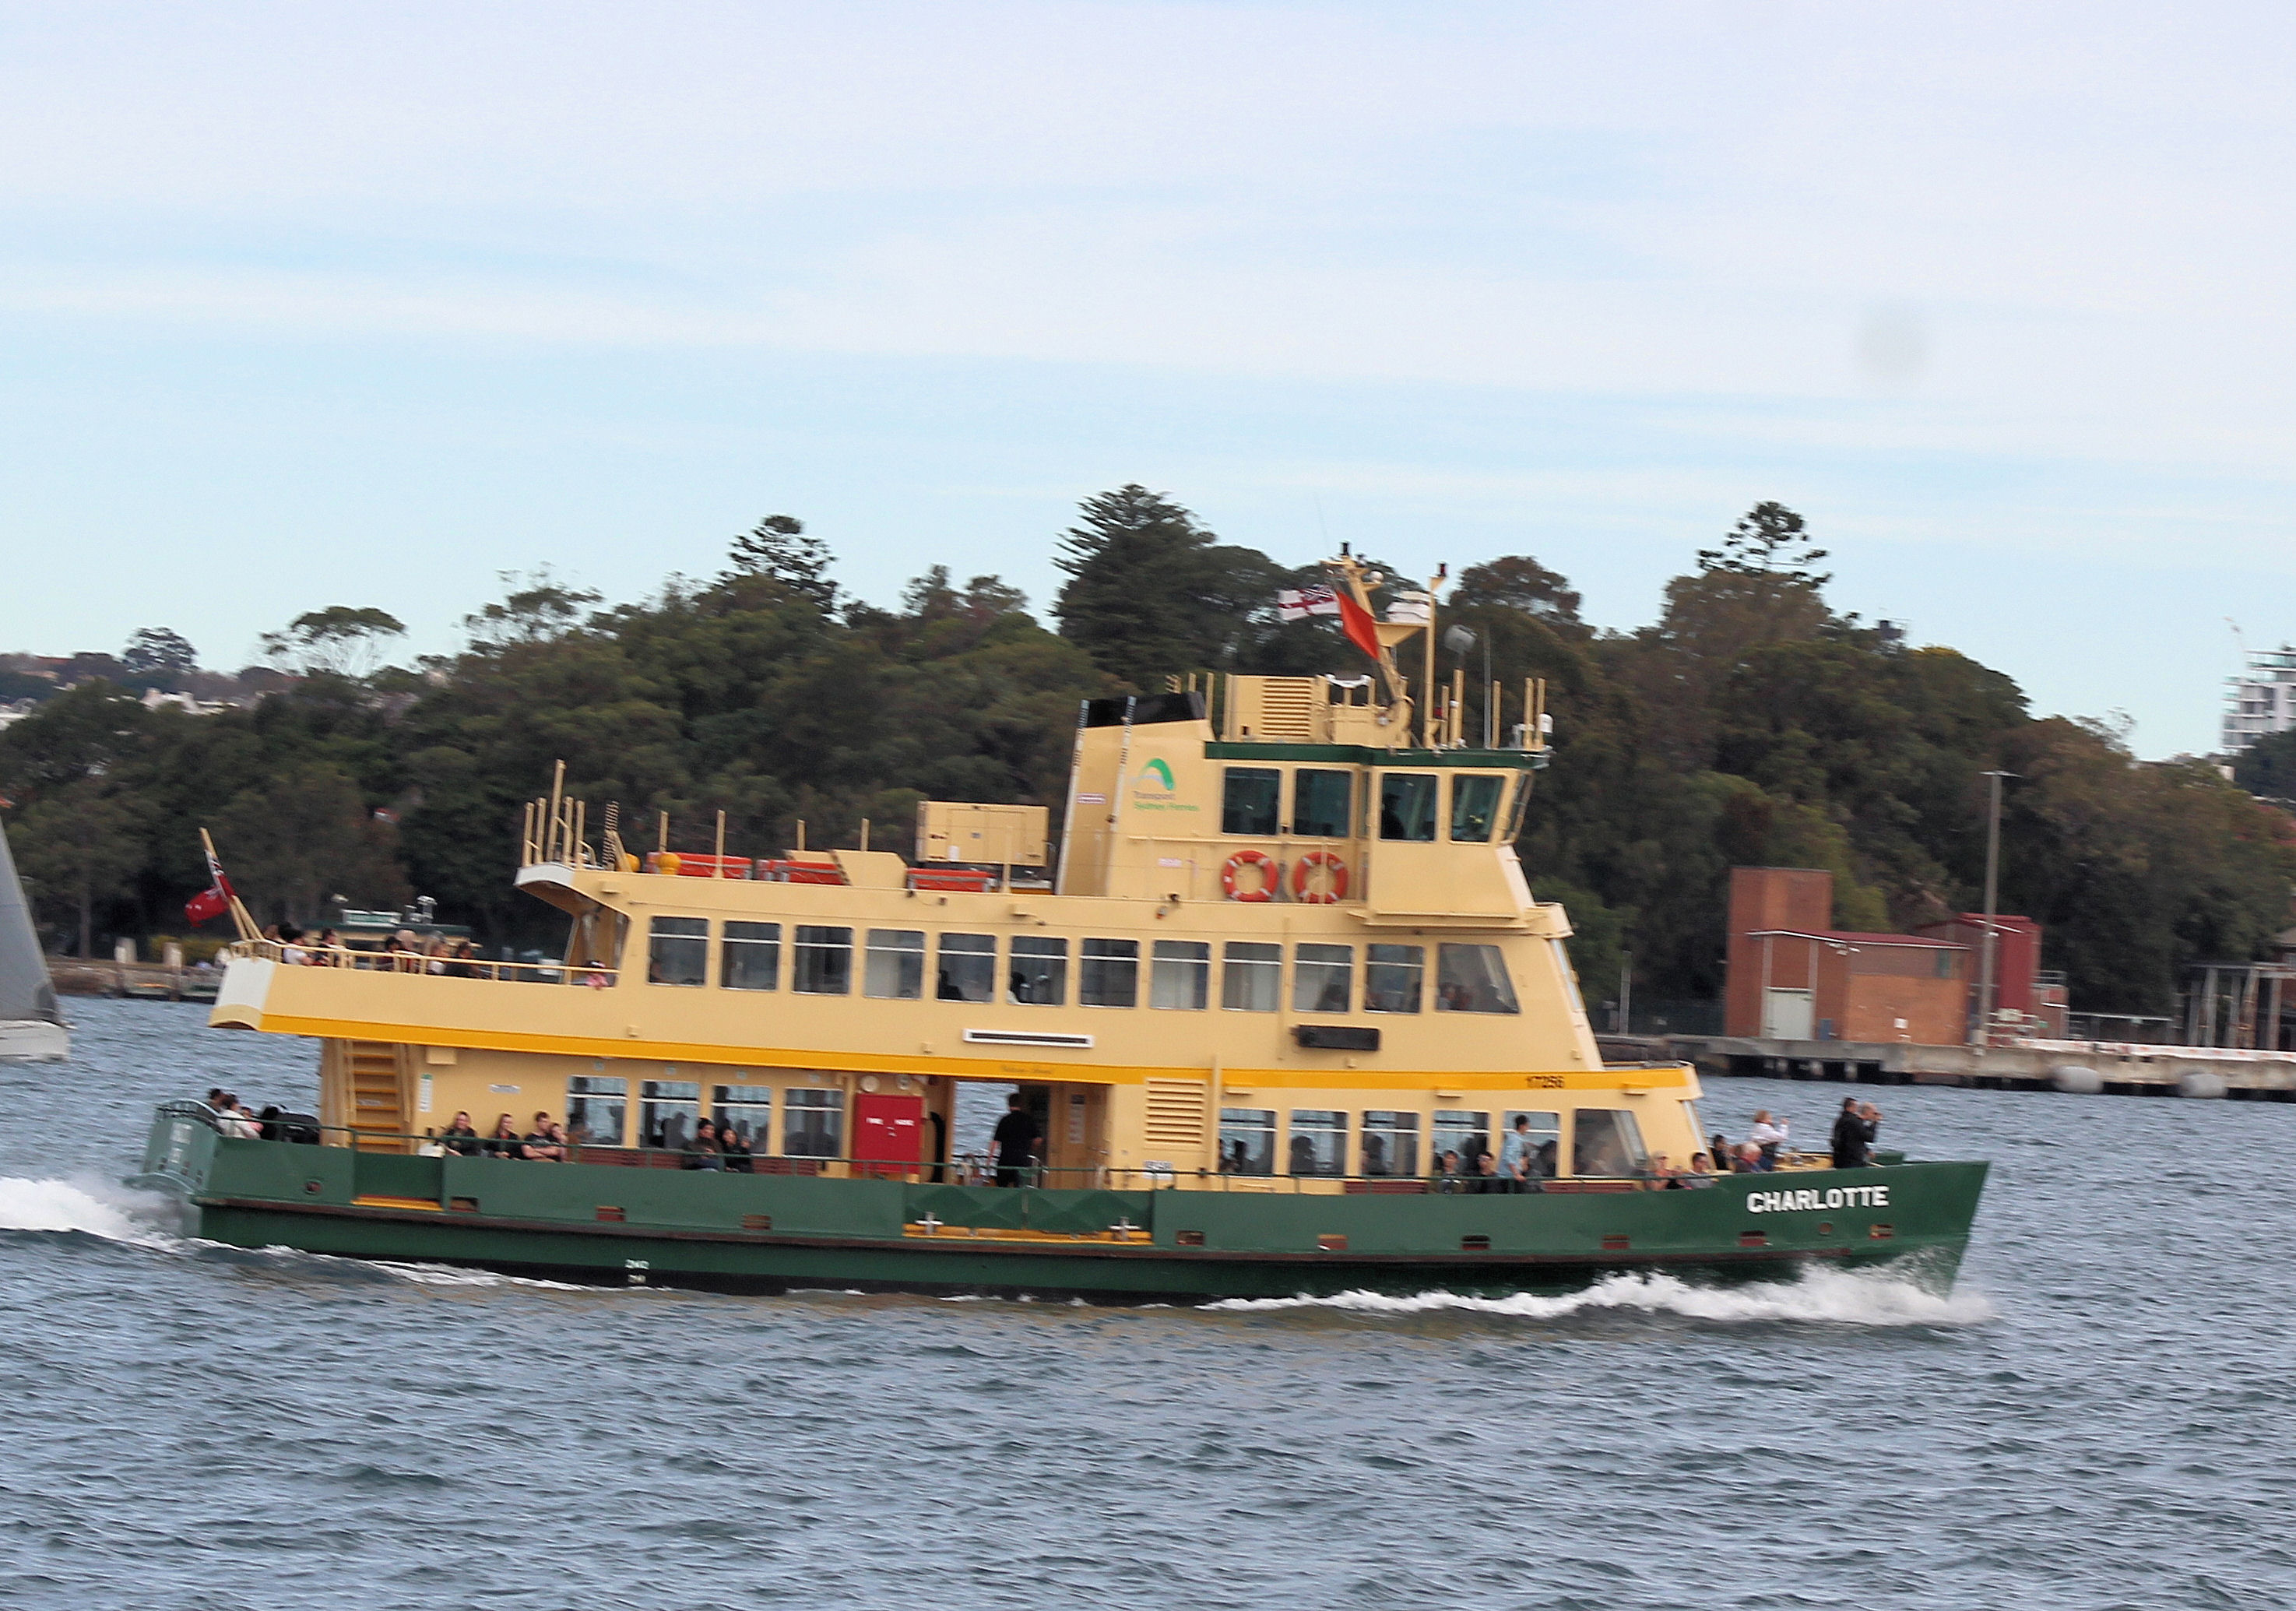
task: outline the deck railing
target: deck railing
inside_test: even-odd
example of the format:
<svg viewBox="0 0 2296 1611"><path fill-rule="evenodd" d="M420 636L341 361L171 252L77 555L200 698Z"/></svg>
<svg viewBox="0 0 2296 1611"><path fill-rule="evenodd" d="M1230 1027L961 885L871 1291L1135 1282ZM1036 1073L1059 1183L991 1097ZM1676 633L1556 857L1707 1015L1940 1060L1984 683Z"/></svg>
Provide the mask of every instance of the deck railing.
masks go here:
<svg viewBox="0 0 2296 1611"><path fill-rule="evenodd" d="M438 955L410 951L383 951L341 946L324 947L265 939L236 941L227 949L231 956L254 958L291 965L347 968L355 971L397 973L426 976L608 987L618 982L619 969L594 965L570 966L562 961L532 963Z"/></svg>

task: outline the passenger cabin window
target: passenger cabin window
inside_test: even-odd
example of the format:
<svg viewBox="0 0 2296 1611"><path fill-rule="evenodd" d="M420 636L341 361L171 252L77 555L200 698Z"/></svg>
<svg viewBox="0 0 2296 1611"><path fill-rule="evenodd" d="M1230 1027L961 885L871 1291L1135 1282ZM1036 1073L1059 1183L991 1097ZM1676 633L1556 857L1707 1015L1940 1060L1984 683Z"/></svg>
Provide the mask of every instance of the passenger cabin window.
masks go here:
<svg viewBox="0 0 2296 1611"><path fill-rule="evenodd" d="M833 1158L840 1155L844 1099L841 1091L830 1089L791 1089L785 1092L783 1153L793 1157Z"/></svg>
<svg viewBox="0 0 2296 1611"><path fill-rule="evenodd" d="M987 1003L996 999L996 939L988 934L943 933L939 940L936 993L938 999Z"/></svg>
<svg viewBox="0 0 2296 1611"><path fill-rule="evenodd" d="M650 921L649 982L684 986L700 986L705 982L709 927L706 918L656 916Z"/></svg>
<svg viewBox="0 0 2296 1611"><path fill-rule="evenodd" d="M1554 1178L1558 1171L1561 1129L1559 1113L1534 1111L1508 1111L1503 1114L1504 1147L1517 1147L1517 1121L1527 1121L1523 1143L1529 1154L1529 1178L1543 1179Z"/></svg>
<svg viewBox="0 0 2296 1611"><path fill-rule="evenodd" d="M864 994L873 999L917 999L922 998L924 959L924 936L922 931L872 929L868 933Z"/></svg>
<svg viewBox="0 0 2296 1611"><path fill-rule="evenodd" d="M592 1075L569 1078L566 1108L569 1136L574 1143L613 1147L622 1146L627 1110L627 1083L626 1079Z"/></svg>
<svg viewBox="0 0 2296 1611"><path fill-rule="evenodd" d="M720 1130L732 1130L752 1152L771 1154L771 1114L772 1091L770 1087L720 1085L714 1087L713 1116Z"/></svg>
<svg viewBox="0 0 2296 1611"><path fill-rule="evenodd" d="M1414 1014L1420 1012L1424 961L1424 947L1374 944L1367 947L1364 1006L1366 1012Z"/></svg>
<svg viewBox="0 0 2296 1611"><path fill-rule="evenodd" d="M799 925L795 928L792 988L797 992L844 995L850 992L854 932L849 927Z"/></svg>
<svg viewBox="0 0 2296 1611"><path fill-rule="evenodd" d="M1496 824L1505 780L1496 776L1463 775L1454 777L1450 838L1455 842L1488 842Z"/></svg>
<svg viewBox="0 0 2296 1611"><path fill-rule="evenodd" d="M1431 842L1436 839L1438 778L1434 774L1389 773L1381 777L1380 814L1380 838L1394 841Z"/></svg>
<svg viewBox="0 0 2296 1611"><path fill-rule="evenodd" d="M1281 773L1271 769L1228 768L1225 773L1222 830L1226 834L1274 836L1277 831Z"/></svg>
<svg viewBox="0 0 2296 1611"><path fill-rule="evenodd" d="M1621 1179L1644 1172L1648 1161L1634 1114L1624 1110L1580 1109L1574 1112L1571 1157L1574 1176Z"/></svg>
<svg viewBox="0 0 2296 1611"><path fill-rule="evenodd" d="M1153 941L1152 958L1151 1008L1178 1010L1203 1010L1208 1007L1211 950L1208 942L1168 941Z"/></svg>
<svg viewBox="0 0 2296 1611"><path fill-rule="evenodd" d="M1281 1001L1282 949L1279 944L1261 942L1226 942L1223 953L1222 1007L1228 1010L1270 1012L1277 1011Z"/></svg>
<svg viewBox="0 0 2296 1611"><path fill-rule="evenodd" d="M1456 1173L1473 1174L1475 1159L1482 1153L1492 1151L1488 1111L1439 1110L1433 1114L1430 1138L1432 1154L1431 1168L1444 1168L1447 1154L1456 1154Z"/></svg>
<svg viewBox="0 0 2296 1611"><path fill-rule="evenodd" d="M1292 832L1297 835L1332 838L1349 837L1352 831L1352 774L1345 771L1301 769L1294 774L1294 798Z"/></svg>
<svg viewBox="0 0 2296 1611"><path fill-rule="evenodd" d="M1295 1176L1338 1176L1344 1175L1347 1143L1347 1114L1332 1110L1292 1110L1287 1173Z"/></svg>
<svg viewBox="0 0 2296 1611"><path fill-rule="evenodd" d="M1361 1152L1361 1173L1367 1177L1410 1177L1418 1173L1418 1133L1421 1117L1414 1112L1370 1110L1362 1114Z"/></svg>
<svg viewBox="0 0 2296 1611"><path fill-rule="evenodd" d="M1085 938L1079 944L1079 1006L1129 1008L1136 1005L1138 990L1139 945L1136 941Z"/></svg>
<svg viewBox="0 0 2296 1611"><path fill-rule="evenodd" d="M1220 1170L1222 1173L1268 1176L1275 1172L1276 1111L1223 1107L1220 1115Z"/></svg>
<svg viewBox="0 0 2296 1611"><path fill-rule="evenodd" d="M1061 1005L1064 1002L1068 950L1066 940L1021 935L1011 941L1011 999L1017 1004Z"/></svg>
<svg viewBox="0 0 2296 1611"><path fill-rule="evenodd" d="M1445 943L1439 945L1439 974L1436 1011L1518 1015L1520 1008L1498 946L1491 944Z"/></svg>
<svg viewBox="0 0 2296 1611"><path fill-rule="evenodd" d="M1295 947L1293 975L1293 1010L1298 1012L1345 1013L1350 1009L1353 947L1339 945L1302 943Z"/></svg>
<svg viewBox="0 0 2296 1611"><path fill-rule="evenodd" d="M770 990L777 988L782 934L780 924L729 920L723 925L720 965L720 985L725 989Z"/></svg>
<svg viewBox="0 0 2296 1611"><path fill-rule="evenodd" d="M699 1115L699 1083L672 1081L647 1081L642 1082L639 1116L640 1143L643 1147L682 1150L690 1143Z"/></svg>

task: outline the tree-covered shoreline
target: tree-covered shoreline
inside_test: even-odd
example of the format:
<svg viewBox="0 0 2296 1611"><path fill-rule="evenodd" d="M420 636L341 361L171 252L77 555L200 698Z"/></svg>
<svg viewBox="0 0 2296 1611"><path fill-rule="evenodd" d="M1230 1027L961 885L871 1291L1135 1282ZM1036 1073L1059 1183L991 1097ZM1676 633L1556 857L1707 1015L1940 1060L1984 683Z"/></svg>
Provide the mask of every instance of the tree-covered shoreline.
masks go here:
<svg viewBox="0 0 2296 1611"><path fill-rule="evenodd" d="M1000 579L931 568L889 609L843 596L827 547L790 516L771 516L734 541L725 572L617 605L537 575L467 619L464 650L407 668L380 664L397 621L345 605L312 612L266 641L283 685L247 707L191 716L96 676L48 699L0 736L0 786L11 842L52 935L180 933L180 903L207 883L196 829L209 826L242 892L264 919L324 923L334 900L387 907L419 891L494 943L550 943L555 916L511 890L519 809L563 759L570 791L620 803L634 843L667 811L675 849L709 850L721 810L733 849L762 855L791 844L800 818L813 843L850 843L867 818L885 842L904 843L920 798L1059 804L1078 701L1204 671L1359 674L1365 662L1326 621L1281 621L1275 594L1322 575L1218 538L1169 497L1131 485L1088 500L1055 551L1065 579L1050 630ZM1571 908L1580 971L1606 989L1629 951L1638 990L1685 999L1718 990L1727 867L1740 864L1824 867L1834 872L1838 925L1898 928L1974 906L1982 869L1981 772L2008 769L2002 903L2047 925L2047 965L2069 974L2077 1011L2166 1013L2191 960L2251 956L2288 921L2296 823L2201 761L2138 762L2105 724L2032 713L2013 680L1945 647L1916 647L1826 604L1824 558L1791 510L1763 504L1668 586L1659 622L1629 633L1589 625L1565 577L1521 555L1466 566L1444 595L1444 623L1469 629L1468 682L1546 678L1558 730L1520 846L1537 892ZM148 629L137 644L189 670L182 639Z"/></svg>

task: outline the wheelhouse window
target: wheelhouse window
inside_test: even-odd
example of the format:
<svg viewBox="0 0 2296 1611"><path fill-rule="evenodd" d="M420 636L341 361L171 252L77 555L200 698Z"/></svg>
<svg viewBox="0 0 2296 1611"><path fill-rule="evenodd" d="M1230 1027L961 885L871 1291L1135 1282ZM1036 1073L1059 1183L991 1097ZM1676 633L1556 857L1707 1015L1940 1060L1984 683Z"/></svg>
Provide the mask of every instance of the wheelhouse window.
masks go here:
<svg viewBox="0 0 2296 1611"><path fill-rule="evenodd" d="M1065 940L1019 934L1011 941L1011 999L1017 1004L1061 1005L1065 1001L1068 944Z"/></svg>
<svg viewBox="0 0 2296 1611"><path fill-rule="evenodd" d="M713 1116L720 1130L731 1129L752 1152L771 1153L771 1133L772 1090L769 1087L720 1085L714 1088Z"/></svg>
<svg viewBox="0 0 2296 1611"><path fill-rule="evenodd" d="M1458 1173L1473 1174L1475 1159L1482 1153L1494 1151L1490 1142L1490 1116L1488 1111L1459 1110L1437 1110L1433 1114L1430 1135L1433 1168L1444 1165L1446 1154L1456 1154Z"/></svg>
<svg viewBox="0 0 2296 1611"><path fill-rule="evenodd" d="M574 1143L613 1147L622 1146L627 1103L627 1079L593 1075L569 1078L566 1106L568 1135Z"/></svg>
<svg viewBox="0 0 2296 1611"><path fill-rule="evenodd" d="M1387 841L1432 842L1436 837L1438 787L1439 778L1435 774L1390 773L1382 775L1380 781L1380 837Z"/></svg>
<svg viewBox="0 0 2296 1611"><path fill-rule="evenodd" d="M1297 1012L1346 1013L1350 1009L1354 949L1349 946L1302 942L1294 948L1292 1009Z"/></svg>
<svg viewBox="0 0 2296 1611"><path fill-rule="evenodd" d="M1269 1176L1275 1172L1276 1111L1223 1107L1220 1115L1220 1172L1232 1174Z"/></svg>
<svg viewBox="0 0 2296 1611"><path fill-rule="evenodd" d="M675 1081L647 1081L641 1083L639 1122L641 1146L682 1151L690 1142L700 1114L698 1083Z"/></svg>
<svg viewBox="0 0 2296 1611"><path fill-rule="evenodd" d="M1634 1114L1626 1110L1579 1109L1573 1114L1571 1159L1573 1174L1583 1177L1618 1178L1643 1173L1649 1162Z"/></svg>
<svg viewBox="0 0 2296 1611"><path fill-rule="evenodd" d="M1139 949L1138 941L1086 938L1080 942L1078 1004L1082 1006L1134 1007L1138 999Z"/></svg>
<svg viewBox="0 0 2296 1611"><path fill-rule="evenodd" d="M874 929L868 931L864 993L872 999L919 999L922 995L924 961L924 933L921 931Z"/></svg>
<svg viewBox="0 0 2296 1611"><path fill-rule="evenodd" d="M1152 956L1151 1008L1179 1010L1204 1010L1208 1006L1211 949L1208 942L1169 941L1153 941Z"/></svg>
<svg viewBox="0 0 2296 1611"><path fill-rule="evenodd" d="M1223 949L1222 1002L1223 1009L1263 1012L1277 1011L1281 1001L1282 949L1279 944L1260 942L1227 942Z"/></svg>
<svg viewBox="0 0 2296 1611"><path fill-rule="evenodd" d="M840 1156L844 1098L841 1091L831 1089L794 1089L785 1091L784 1108L783 1153L795 1157L832 1158Z"/></svg>
<svg viewBox="0 0 2296 1611"><path fill-rule="evenodd" d="M939 938L938 947L936 995L939 999L985 1003L996 999L996 937L983 934L944 933Z"/></svg>
<svg viewBox="0 0 2296 1611"><path fill-rule="evenodd" d="M650 921L648 979L651 983L685 986L701 986L705 982L708 944L708 920L693 917L654 916Z"/></svg>
<svg viewBox="0 0 2296 1611"><path fill-rule="evenodd" d="M1288 1173L1294 1176L1340 1176L1344 1174L1347 1147L1347 1114L1334 1110L1292 1110L1288 1149Z"/></svg>
<svg viewBox="0 0 2296 1611"><path fill-rule="evenodd" d="M1460 775L1453 778L1450 837L1455 842L1488 842L1496 821L1505 779L1489 775Z"/></svg>
<svg viewBox="0 0 2296 1611"><path fill-rule="evenodd" d="M720 984L724 989L772 990L778 985L782 933L780 924L729 920L723 925L720 953Z"/></svg>
<svg viewBox="0 0 2296 1611"><path fill-rule="evenodd" d="M1515 1138L1517 1120L1528 1121L1525 1133L1530 1155L1529 1176L1535 1179L1551 1179L1557 1175L1561 1137L1560 1114L1550 1112L1529 1111L1508 1111L1503 1114L1504 1145L1511 1145Z"/></svg>
<svg viewBox="0 0 2296 1611"><path fill-rule="evenodd" d="M1367 1177L1389 1176L1406 1177L1418 1173L1418 1138L1421 1116L1414 1112L1369 1110L1363 1114L1360 1142L1362 1174Z"/></svg>
<svg viewBox="0 0 2296 1611"><path fill-rule="evenodd" d="M1374 944L1367 947L1364 1006L1367 1012L1414 1014L1420 1012L1425 949L1420 946Z"/></svg>
<svg viewBox="0 0 2296 1611"><path fill-rule="evenodd" d="M1273 769L1229 768L1225 772L1221 830L1226 834L1274 836L1277 831L1281 774Z"/></svg>
<svg viewBox="0 0 2296 1611"><path fill-rule="evenodd" d="M1493 944L1468 943L1442 943L1438 946L1438 992L1435 1005L1438 1011L1513 1015L1521 1010L1505 966L1500 947Z"/></svg>
<svg viewBox="0 0 2296 1611"><path fill-rule="evenodd" d="M1329 838L1348 838L1352 833L1352 774L1347 771L1303 769L1294 774L1294 798L1292 832L1296 835Z"/></svg>
<svg viewBox="0 0 2296 1611"><path fill-rule="evenodd" d="M853 955L853 932L849 927L796 925L791 988L797 992L844 995L850 992Z"/></svg>

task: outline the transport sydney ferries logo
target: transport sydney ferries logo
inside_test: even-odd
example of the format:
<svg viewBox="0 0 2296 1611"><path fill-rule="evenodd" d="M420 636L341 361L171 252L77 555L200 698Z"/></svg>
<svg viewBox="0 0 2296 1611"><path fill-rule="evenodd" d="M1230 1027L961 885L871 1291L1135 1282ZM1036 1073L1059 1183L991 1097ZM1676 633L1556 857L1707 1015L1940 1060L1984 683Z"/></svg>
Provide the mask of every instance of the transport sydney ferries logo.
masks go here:
<svg viewBox="0 0 2296 1611"><path fill-rule="evenodd" d="M1200 807L1177 801L1174 775L1168 762L1160 758L1152 758L1145 762L1134 780L1133 802L1136 810L1153 811L1197 812Z"/></svg>

